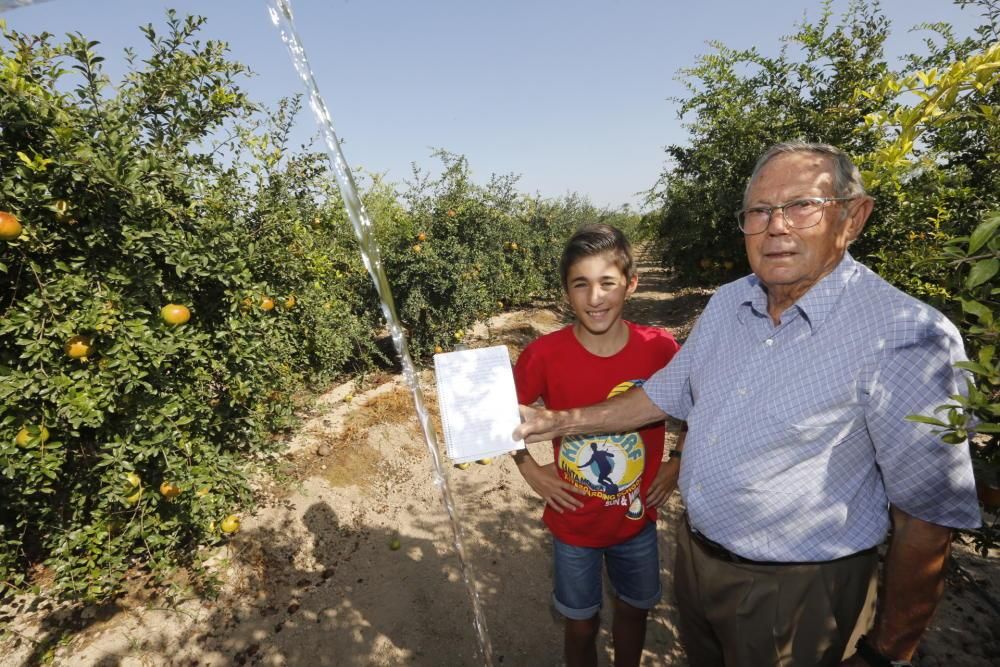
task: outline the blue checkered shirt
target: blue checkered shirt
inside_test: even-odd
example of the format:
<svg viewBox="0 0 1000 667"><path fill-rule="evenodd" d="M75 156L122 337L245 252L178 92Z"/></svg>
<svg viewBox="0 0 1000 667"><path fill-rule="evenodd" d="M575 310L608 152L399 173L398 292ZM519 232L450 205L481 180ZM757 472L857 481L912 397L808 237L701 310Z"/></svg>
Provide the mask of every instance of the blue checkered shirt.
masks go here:
<svg viewBox="0 0 1000 667"><path fill-rule="evenodd" d="M689 422L679 486L693 528L735 553L754 560L799 562L828 560L858 552L883 541L889 525L889 502L916 518L954 528L975 528L981 523L968 445L946 445L929 425L906 421L909 414L929 414L953 394L966 391L965 374L952 364L966 358L957 328L937 311L891 286L847 253L838 266L782 314L779 326L767 314L767 294L753 274L724 286L713 296L681 351L643 386L648 396L667 414Z"/></svg>

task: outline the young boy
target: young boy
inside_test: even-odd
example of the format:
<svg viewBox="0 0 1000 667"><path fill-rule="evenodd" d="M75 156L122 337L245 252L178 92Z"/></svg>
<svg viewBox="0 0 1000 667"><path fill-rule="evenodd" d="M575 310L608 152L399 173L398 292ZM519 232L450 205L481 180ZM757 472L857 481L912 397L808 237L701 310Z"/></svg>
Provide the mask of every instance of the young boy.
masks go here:
<svg viewBox="0 0 1000 667"><path fill-rule="evenodd" d="M602 596L602 564L606 562L615 597L613 637L616 667L639 666L645 635L647 613L661 597L655 508L666 500L676 478L678 464L661 464L664 446L663 422L629 433L572 436L554 440L555 463L540 467L525 449L514 454L519 470L532 489L547 502L542 518L554 536L554 606L565 618L565 653L567 666L597 665L596 640ZM638 284L630 246L622 231L607 225L591 225L581 228L566 244L560 264L563 289L575 316L575 323L531 342L518 359L514 371L520 404L530 404L541 398L548 409L565 409L590 405L639 385L670 360L680 347L670 333L660 329L633 324L622 319L623 306Z"/></svg>

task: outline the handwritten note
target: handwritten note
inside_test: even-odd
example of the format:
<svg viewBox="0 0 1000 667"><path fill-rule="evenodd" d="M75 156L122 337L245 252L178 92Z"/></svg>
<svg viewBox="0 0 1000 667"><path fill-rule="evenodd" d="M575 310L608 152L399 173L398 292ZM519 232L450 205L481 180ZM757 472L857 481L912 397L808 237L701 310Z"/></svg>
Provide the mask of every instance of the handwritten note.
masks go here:
<svg viewBox="0 0 1000 667"><path fill-rule="evenodd" d="M520 422L516 393L509 354L506 346L494 346L433 355L439 402L448 457L458 464L486 458L525 447L523 441L515 442L510 436Z"/></svg>

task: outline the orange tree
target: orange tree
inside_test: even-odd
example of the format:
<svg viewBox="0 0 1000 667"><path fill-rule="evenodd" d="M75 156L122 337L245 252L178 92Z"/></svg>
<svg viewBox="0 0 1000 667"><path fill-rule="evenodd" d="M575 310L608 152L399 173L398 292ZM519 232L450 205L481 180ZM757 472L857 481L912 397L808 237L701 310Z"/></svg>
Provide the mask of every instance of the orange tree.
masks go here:
<svg viewBox="0 0 1000 667"><path fill-rule="evenodd" d="M290 424L291 392L305 379L321 379L365 354L372 327L361 317L357 289L337 279L336 263L309 264L320 254L312 221L322 209L307 189L323 175L318 158L306 156L278 163L253 153L244 159L237 143L219 136L256 137L257 146L281 144L281 115L262 131L251 120L257 110L236 84L245 68L226 60L224 44L193 40L202 20L169 16L166 34L144 27L150 53L140 65L132 55L129 74L112 90L91 43L76 35L63 45L5 30L0 68L0 209L16 217L23 230L0 241L0 506L0 578L9 590L22 589L28 563L48 563L65 593L98 599L115 591L126 569L141 561L154 567L192 559L192 546L217 539L220 520L250 501L243 462L273 445L272 432ZM160 316L168 303L186 307L188 319ZM235 159L222 162L216 156L228 150Z"/></svg>

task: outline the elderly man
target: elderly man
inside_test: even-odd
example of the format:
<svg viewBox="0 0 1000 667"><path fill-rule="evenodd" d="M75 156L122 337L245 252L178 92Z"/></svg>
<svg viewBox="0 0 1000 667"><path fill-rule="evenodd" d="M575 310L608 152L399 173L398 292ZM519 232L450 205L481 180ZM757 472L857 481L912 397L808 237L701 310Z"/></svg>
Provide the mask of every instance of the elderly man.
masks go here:
<svg viewBox="0 0 1000 667"><path fill-rule="evenodd" d="M787 143L774 146L759 161L749 181L738 220L753 274L724 286L713 296L680 353L641 388L588 408L559 412L522 407L523 423L514 435L534 442L561 435L624 431L671 415L689 424L678 484L688 513L678 533L675 591L679 607L681 636L692 666L906 665L911 657L941 595L952 528L976 528L980 520L968 447L945 445L928 426L906 420L906 415L926 413L966 388L964 376L953 365L966 357L957 329L934 309L900 292L851 257L846 248L859 235L873 208L857 169L840 149L820 144ZM893 526L877 611L873 607L878 561L876 549ZM857 642L852 640L872 624L874 628Z"/></svg>

